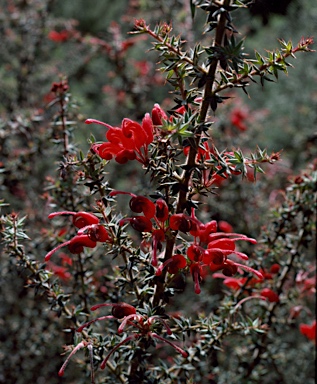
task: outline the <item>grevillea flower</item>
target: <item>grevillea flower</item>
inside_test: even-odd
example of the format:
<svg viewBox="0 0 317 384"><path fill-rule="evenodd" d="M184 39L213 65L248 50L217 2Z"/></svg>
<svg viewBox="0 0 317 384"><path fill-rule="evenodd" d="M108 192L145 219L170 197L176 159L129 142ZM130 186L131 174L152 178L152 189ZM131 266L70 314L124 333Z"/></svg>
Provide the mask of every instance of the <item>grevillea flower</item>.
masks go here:
<svg viewBox="0 0 317 384"><path fill-rule="evenodd" d="M156 276L160 276L161 275L164 268L167 267L168 272L171 274L176 274L178 273L180 269L184 269L187 265L187 261L185 257L181 254L177 254L167 260L159 266L156 271Z"/></svg>
<svg viewBox="0 0 317 384"><path fill-rule="evenodd" d="M136 213L143 213L144 216L134 216L120 220L119 224L123 225L128 222L133 228L139 232L150 233L152 234L152 265L157 267L157 250L162 248L162 243L165 239L165 221L167 221L169 214L168 206L165 201L161 198L154 203L148 198L143 196L139 196L129 192L117 191L113 191L108 195L115 196L119 194L123 194L130 195L131 197L129 204L131 210Z"/></svg>
<svg viewBox="0 0 317 384"><path fill-rule="evenodd" d="M230 121L231 119L231 124L237 128L238 130L242 131L242 132L247 130L247 125L246 127L245 120L247 119L248 115L246 111L241 109L235 109L231 112Z"/></svg>
<svg viewBox="0 0 317 384"><path fill-rule="evenodd" d="M189 216L181 213L177 214L175 214L171 215L169 223L170 229L180 231L185 233L195 229L197 228L196 221L196 220Z"/></svg>
<svg viewBox="0 0 317 384"><path fill-rule="evenodd" d="M161 198L160 198L156 201L155 206L155 216L160 222L164 222L168 219L169 215L169 211L166 201Z"/></svg>
<svg viewBox="0 0 317 384"><path fill-rule="evenodd" d="M68 40L71 36L71 35L70 31L67 30L63 30L59 32L57 31L53 30L49 32L48 37L51 41L58 42L64 42Z"/></svg>
<svg viewBox="0 0 317 384"><path fill-rule="evenodd" d="M305 336L310 340L316 343L316 320L314 320L310 325L308 324L300 324L299 328L301 333Z"/></svg>
<svg viewBox="0 0 317 384"><path fill-rule="evenodd" d="M47 253L45 257L45 261L49 261L52 255L57 251L63 247L67 246L70 252L74 254L78 254L84 251L84 247L93 248L97 246L97 242L106 242L110 240L109 234L103 225L99 224L99 218L94 215L90 213L84 212L77 212L63 211L61 212L56 212L52 213L48 216L50 219L59 216L69 215L73 217L73 223L75 227L79 229L76 236L69 240L56 246L54 249Z"/></svg>
<svg viewBox="0 0 317 384"><path fill-rule="evenodd" d="M154 203L150 200L147 198L143 196L138 196L134 194L129 192L117 191L113 191L108 195L113 196L115 196L119 194L126 194L132 196L132 197L129 203L130 208L133 212L138 213L143 213L145 217L149 219L153 218L156 212L156 207Z"/></svg>
<svg viewBox="0 0 317 384"><path fill-rule="evenodd" d="M118 163L123 164L130 160L136 160L143 164L146 164L148 160L148 146L153 142L153 124L150 115L147 113L143 119L142 125L134 121L127 118L123 119L121 127L113 127L103 122L93 119L88 119L84 122L87 124L98 124L107 128L108 130L106 134L107 142L93 144L91 148L93 152L97 153L102 159L110 160L114 157Z"/></svg>
<svg viewBox="0 0 317 384"><path fill-rule="evenodd" d="M82 212L60 211L62 212L54 212L48 215L49 220L58 216L72 216L73 218L73 224L79 229L89 225L95 224L99 224L99 219L94 215L90 213L84 212Z"/></svg>
<svg viewBox="0 0 317 384"><path fill-rule="evenodd" d="M97 321L109 319L120 319L121 323L118 329L118 334L122 334L127 326L131 326L136 328L136 332L134 332L129 336L125 338L114 347L107 355L101 364L101 369L104 369L111 355L123 345L132 340L142 338L148 338L157 339L171 346L185 358L188 357L188 353L172 342L154 332L157 323L162 324L168 335L172 335L172 332L165 319L155 315L150 317L138 314L134 307L126 303L119 303L115 304L111 303L96 304L90 309L93 311L105 306L112 306L112 315L98 317L84 324L76 330L81 333L84 329ZM65 364L63 366L65 370Z"/></svg>
<svg viewBox="0 0 317 384"><path fill-rule="evenodd" d="M264 297L270 302L279 302L279 295L275 292L272 290L268 288L264 288L260 293L260 295Z"/></svg>
<svg viewBox="0 0 317 384"><path fill-rule="evenodd" d="M154 125L159 126L163 125L163 121L166 120L164 121L168 120L168 118L165 112L160 106L159 104L155 104L152 110L152 120Z"/></svg>
<svg viewBox="0 0 317 384"><path fill-rule="evenodd" d="M246 241L255 244L256 240L241 234L222 232L217 232L217 222L213 220L205 224L201 223L195 216L193 208L191 216L183 214L177 214L171 215L169 222L170 229L183 232L188 233L194 237L194 241L188 247L186 253L187 258L183 255L174 255L159 266L156 272L157 276L161 275L165 267L170 274L177 274L179 270L187 268L191 274L194 282L194 289L197 294L201 292L200 284L208 269L213 272L222 271L223 275L230 277L237 273L241 269L253 273L258 279L263 280L262 273L246 265L239 263L234 259L228 258L234 256L243 260L248 260L248 255L236 250L236 241Z"/></svg>

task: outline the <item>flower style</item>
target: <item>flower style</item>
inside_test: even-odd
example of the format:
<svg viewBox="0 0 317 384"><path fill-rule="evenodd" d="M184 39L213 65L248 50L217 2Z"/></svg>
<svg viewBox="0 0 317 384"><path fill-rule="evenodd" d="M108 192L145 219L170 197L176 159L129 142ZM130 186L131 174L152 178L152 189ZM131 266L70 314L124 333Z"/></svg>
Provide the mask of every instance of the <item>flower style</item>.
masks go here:
<svg viewBox="0 0 317 384"><path fill-rule="evenodd" d="M145 338L157 339L171 346L185 358L188 357L188 353L175 344L154 332L157 323L161 323L166 330L168 335L172 335L172 332L165 319L155 315L150 317L138 314L136 310L132 305L125 303L102 303L91 307L92 312L104 306L112 306L112 315L98 317L84 324L76 330L77 332L81 332L93 323L97 321L109 319L118 319L122 321L118 329L118 334L122 334L124 330L127 326L135 327L137 330L117 344L107 355L101 364L101 369L104 369L111 355L124 344L134 339Z"/></svg>
<svg viewBox="0 0 317 384"><path fill-rule="evenodd" d="M52 255L57 251L66 245L71 253L76 254L83 252L84 247L93 248L97 246L97 242L105 242L110 240L109 234L103 225L99 224L99 219L94 215L90 213L84 212L79 212L63 211L61 212L56 212L52 213L48 216L50 219L58 216L69 215L73 217L73 223L75 227L79 229L76 236L69 240L56 246L54 249L47 253L45 257L45 261L49 261Z"/></svg>
<svg viewBox="0 0 317 384"><path fill-rule="evenodd" d="M84 122L87 124L99 124L109 129L106 134L107 142L93 144L91 149L103 159L110 160L115 156L115 161L122 164L135 159L141 163L146 164L148 160L148 146L153 142L153 123L149 113L147 113L143 119L142 125L134 121L127 118L123 119L121 127L113 127L103 122L93 119L88 119Z"/></svg>

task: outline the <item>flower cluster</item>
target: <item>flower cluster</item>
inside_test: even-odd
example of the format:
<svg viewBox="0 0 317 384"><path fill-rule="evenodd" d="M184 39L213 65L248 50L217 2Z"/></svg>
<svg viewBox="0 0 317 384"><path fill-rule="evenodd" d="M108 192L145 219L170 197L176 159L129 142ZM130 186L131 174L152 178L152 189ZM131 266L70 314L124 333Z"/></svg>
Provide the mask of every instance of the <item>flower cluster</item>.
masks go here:
<svg viewBox="0 0 317 384"><path fill-rule="evenodd" d="M242 240L255 244L256 240L241 234L217 231L217 223L214 219L205 225L197 219L193 208L191 216L184 214L169 214L169 209L165 201L160 198L154 203L145 196L138 196L129 192L117 191L112 191L109 196L115 196L119 194L126 194L132 196L129 205L132 211L144 215L125 218L120 221L120 226L128 222L137 231L143 233L150 233L152 236L152 266L158 266L157 250L162 248L162 242L165 242L167 231L188 233L194 237L194 241L187 247L186 256L177 253L160 265L156 272L157 276L161 275L164 268L167 267L167 271L172 274L176 274L180 270L188 267L195 283L195 292L200 294L200 281L205 274L206 268L212 272L221 271L226 276L233 276L239 269L243 269L256 275L258 279L263 279L262 273L229 258L229 256L234 255L243 260L248 260L248 256L245 254L236 250L236 241Z"/></svg>
<svg viewBox="0 0 317 384"><path fill-rule="evenodd" d="M123 345L132 340L141 339L139 338L155 339L165 343L172 347L185 358L188 357L188 353L172 342L161 336L155 332L155 327L156 329L159 322L165 328L168 335L172 335L172 332L166 321L161 316L150 316L150 317L143 315L137 313L136 308L129 304L125 303L101 303L90 308L94 311L102 307L108 306L112 306L112 314L107 316L98 317L84 324L77 329L77 332L81 332L93 323L101 320L112 319L122 320L118 330L118 334L122 334L124 330L127 326L135 327L137 331L125 338L120 342L109 352L100 365L101 369L104 369L109 359L113 353ZM77 345L70 354L59 371L59 376L63 376L66 367L70 359L78 350L87 346L88 342L84 340Z"/></svg>
<svg viewBox="0 0 317 384"><path fill-rule="evenodd" d="M51 213L48 217L51 219L57 216L69 215L73 217L73 223L75 227L79 229L76 235L71 239L65 242L58 245L54 249L47 253L45 257L45 261L49 261L52 255L62 247L67 246L70 252L74 254L82 253L84 247L93 248L97 246L97 242L105 242L110 241L110 237L107 231L104 226L100 224L99 218L94 215L90 213L84 212L77 212L63 211L61 212L57 212Z"/></svg>
<svg viewBox="0 0 317 384"><path fill-rule="evenodd" d="M122 122L121 127L113 127L103 122L93 119L87 119L85 123L88 124L99 124L109 129L106 134L107 142L93 144L91 149L103 159L110 160L114 157L118 163L123 164L131 160L136 160L143 164L146 164L148 160L148 146L153 142L153 123L149 113L147 113L143 119L142 125L132 120L125 118Z"/></svg>
<svg viewBox="0 0 317 384"><path fill-rule="evenodd" d="M170 229L190 234L195 238L186 251L186 255L176 254L172 257L160 265L155 274L160 275L166 266L168 271L171 275L176 273L181 269L188 267L194 281L195 293L199 294L201 292L200 283L208 268L211 272L220 271L226 276L233 276L239 269L243 269L256 275L259 279L263 279L262 273L248 266L238 263L228 257L234 255L243 260L248 260L248 256L245 254L236 250L235 242L239 240L247 241L255 244L256 240L241 234L222 232L217 232L217 223L214 219L205 225L197 219L194 214L194 210L192 210L192 215L180 214L175 214L170 217L169 223Z"/></svg>
<svg viewBox="0 0 317 384"><path fill-rule="evenodd" d="M128 222L136 230L140 232L151 233L152 235L152 247L153 251L152 258L152 265L157 267L157 250L161 248L161 244L165 237L165 233L167 229L166 222L169 216L169 210L165 201L161 198L154 203L151 200L144 196L138 196L129 192L117 191L112 191L109 196L115 196L119 194L126 194L132 196L129 205L132 212L139 213L143 213L143 216L134 216L130 218L122 219L119 224L123 225ZM155 225L154 227L151 220L154 220Z"/></svg>
<svg viewBox="0 0 317 384"><path fill-rule="evenodd" d="M275 263L271 266L269 270L260 269L260 273L262 274L263 278L261 279L254 277L250 279L246 277L228 277L223 274L215 273L213 275L214 278L224 278L223 282L225 286L226 286L234 291L241 289L247 290L249 289L253 289L258 286L265 281L271 280L275 277L273 276L278 274L280 270L280 265ZM272 288L265 287L259 293L261 297L265 297L269 302L279 302L279 296Z"/></svg>

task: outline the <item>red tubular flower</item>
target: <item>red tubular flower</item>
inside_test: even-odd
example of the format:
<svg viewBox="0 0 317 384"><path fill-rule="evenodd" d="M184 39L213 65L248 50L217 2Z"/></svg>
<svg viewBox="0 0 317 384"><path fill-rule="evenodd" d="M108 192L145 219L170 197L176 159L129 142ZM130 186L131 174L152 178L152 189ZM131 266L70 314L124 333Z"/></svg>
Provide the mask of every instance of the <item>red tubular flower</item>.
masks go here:
<svg viewBox="0 0 317 384"><path fill-rule="evenodd" d="M80 253L83 252L84 247L94 248L95 247L97 243L89 238L89 236L85 234L81 234L83 235L78 235L74 237L70 240L60 244L48 253L47 253L45 257L45 261L49 261L52 255L61 248L65 246L68 246L69 251L74 254Z"/></svg>
<svg viewBox="0 0 317 384"><path fill-rule="evenodd" d="M217 231L217 222L214 220L211 221L205 224L200 223L195 226L194 225L194 229L191 229L190 234L196 237L199 237L201 243L208 243L209 235ZM197 222L199 221L196 218Z"/></svg>
<svg viewBox="0 0 317 384"><path fill-rule="evenodd" d="M152 120L154 125L158 125L159 126L163 125L163 120L168 120L168 118L166 114L159 104L155 104L152 110Z"/></svg>
<svg viewBox="0 0 317 384"><path fill-rule="evenodd" d="M241 131L246 131L247 129L247 127L244 122L246 120L247 116L247 112L240 109L234 109L231 113L231 118L230 116L231 122L231 124L237 128Z"/></svg>
<svg viewBox="0 0 317 384"><path fill-rule="evenodd" d="M134 194L129 192L119 191L113 190L115 191L110 192L109 196L115 196L119 194L124 194L132 196L132 197L129 203L130 208L133 212L138 213L143 213L146 218L150 219L154 217L156 210L155 204L149 199L143 196L138 196Z"/></svg>
<svg viewBox="0 0 317 384"><path fill-rule="evenodd" d="M92 248L96 247L96 242L90 239L88 235L77 235L69 241L67 245L70 252L74 254L77 254L83 252L84 247L87 247Z"/></svg>
<svg viewBox="0 0 317 384"><path fill-rule="evenodd" d="M233 289L233 290L237 290L241 288L245 283L248 280L245 278L238 278L226 277L223 282L227 287ZM215 277L215 273L213 276Z"/></svg>
<svg viewBox="0 0 317 384"><path fill-rule="evenodd" d="M168 218L169 214L169 210L167 204L164 200L160 198L160 199L157 200L155 204L155 217L161 222L165 222Z"/></svg>
<svg viewBox="0 0 317 384"><path fill-rule="evenodd" d="M85 341L81 341L78 345L74 347L74 348L68 356L66 360L60 369L58 373L58 374L60 377L64 375L65 370L68 364L71 357L79 350L87 346L88 343Z"/></svg>
<svg viewBox="0 0 317 384"><path fill-rule="evenodd" d="M264 288L260 293L260 295L268 299L268 301L273 302L279 302L279 297L277 293L272 290L268 288Z"/></svg>
<svg viewBox="0 0 317 384"><path fill-rule="evenodd" d="M160 276L161 275L164 268L167 267L168 272L171 274L176 274L178 273L180 269L184 269L187 265L187 262L184 256L180 254L177 254L167 260L162 264L160 266L156 271L156 276Z"/></svg>
<svg viewBox="0 0 317 384"><path fill-rule="evenodd" d="M67 41L70 37L71 35L69 31L67 30L63 30L59 32L54 30L53 30L49 32L48 37L51 41L58 42L63 42Z"/></svg>
<svg viewBox="0 0 317 384"><path fill-rule="evenodd" d="M104 369L110 356L121 346L134 339L137 339L143 337L148 337L154 339L158 339L176 349L184 358L188 357L188 353L172 342L153 332L152 331L152 327L156 322L160 322L166 330L167 334L170 335L173 333L165 320L159 316L154 316L148 317L136 313L136 309L131 305L124 303L113 304L111 303L106 303L102 304L98 304L92 307L91 310L95 310L104 306L112 306L112 316L103 316L93 320L83 325L76 330L81 333L85 327L97 321L112 318L122 319L121 323L118 329L118 334L122 334L127 327L134 327L138 329L130 335L126 337L113 347L111 351L106 356L100 365L101 369ZM68 358L60 371L63 373L69 358ZM87 345L83 343L81 347L85 346ZM71 353L70 357L74 353Z"/></svg>
<svg viewBox="0 0 317 384"><path fill-rule="evenodd" d="M52 272L62 280L66 281L70 280L71 276L72 276L67 267L59 266L51 262L49 262L46 267L46 270L48 270Z"/></svg>
<svg viewBox="0 0 317 384"><path fill-rule="evenodd" d="M108 233L104 226L95 224L94 225L90 225L86 227L81 228L78 232L78 235L85 234L87 234L90 239L95 242L105 242L109 240L110 240L109 234Z"/></svg>
<svg viewBox="0 0 317 384"><path fill-rule="evenodd" d="M235 242L239 240L247 241L252 243L256 243L256 240L243 235L233 233L229 233L217 232L209 235L209 239L211 240L208 244L208 248L205 252L203 258L203 263L209 266L210 270L214 272L221 270L225 276L231 277L237 272L238 268L241 268L256 275L259 279L263 280L263 276L261 272L257 271L250 267L236 262L228 259L227 257L233 254L240 258L244 260L248 260L248 256L241 252L235 251ZM221 263L221 259L223 260Z"/></svg>
<svg viewBox="0 0 317 384"><path fill-rule="evenodd" d="M147 198L143 196L135 196L130 200L129 205L131 210L136 213L143 213L145 217L149 219L153 218L155 214L156 209L155 205L152 201Z"/></svg>
<svg viewBox="0 0 317 384"><path fill-rule="evenodd" d="M201 261L205 251L203 248L195 244L192 244L187 250L187 255L190 260L196 262Z"/></svg>
<svg viewBox="0 0 317 384"><path fill-rule="evenodd" d="M152 222L147 218L143 216L140 216L136 217L127 218L120 220L119 225L121 226L125 224L123 223L129 222L134 229L140 232L151 232L152 230Z"/></svg>
<svg viewBox="0 0 317 384"><path fill-rule="evenodd" d="M270 267L270 272L274 274L278 273L280 269L280 265L276 263L274 264Z"/></svg>
<svg viewBox="0 0 317 384"><path fill-rule="evenodd" d="M102 307L109 306L113 307L112 308L112 314L114 318L120 319L124 318L124 317L129 315L136 314L136 308L131 305L123 302L121 303L104 303L95 305L91 307L91 310L94 311Z"/></svg>
<svg viewBox="0 0 317 384"><path fill-rule="evenodd" d="M316 343L316 320L314 320L311 325L307 324L300 324L300 332L310 340Z"/></svg>
<svg viewBox="0 0 317 384"><path fill-rule="evenodd" d="M153 140L153 124L149 114L146 114L141 125L138 123L127 118L123 119L121 127L113 127L100 121L93 119L87 119L85 123L88 124L93 124L93 123L101 125L107 128L108 130L106 134L107 142L97 144L93 144L91 148L93 152L97 153L102 158L106 160L110 160L114 157L118 163L123 164L130 160L136 159L143 164L147 163L148 150L148 146Z"/></svg>
<svg viewBox="0 0 317 384"><path fill-rule="evenodd" d="M219 221L218 224L219 231L227 233L232 233L233 229L233 228L228 222L224 221Z"/></svg>
<svg viewBox="0 0 317 384"><path fill-rule="evenodd" d="M179 213L181 214L173 214L170 218L169 225L172 230L178 230L185 233L189 231L193 228L192 218L189 216Z"/></svg>
<svg viewBox="0 0 317 384"><path fill-rule="evenodd" d="M83 212L82 212L60 211L62 212L54 212L49 215L48 218L51 219L57 216L69 215L73 216L73 224L79 229L93 224L97 224L99 223L99 219L94 215L90 213L84 212Z"/></svg>

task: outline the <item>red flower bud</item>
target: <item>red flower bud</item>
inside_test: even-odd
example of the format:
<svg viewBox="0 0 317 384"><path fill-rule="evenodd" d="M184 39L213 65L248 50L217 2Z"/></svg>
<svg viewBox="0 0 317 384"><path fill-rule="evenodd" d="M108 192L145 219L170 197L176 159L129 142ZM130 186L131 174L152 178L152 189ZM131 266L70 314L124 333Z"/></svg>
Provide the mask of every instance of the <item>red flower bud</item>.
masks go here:
<svg viewBox="0 0 317 384"><path fill-rule="evenodd" d="M316 320L314 320L311 325L307 324L300 324L300 332L309 339L316 343Z"/></svg>
<svg viewBox="0 0 317 384"><path fill-rule="evenodd" d="M276 293L272 290L268 288L264 288L261 292L260 295L266 298L271 302L279 302L279 297L277 293Z"/></svg>
<svg viewBox="0 0 317 384"><path fill-rule="evenodd" d="M170 274L174 274L178 273L179 270L184 268L187 266L187 262L184 256L180 254L176 254L170 259L171 261L168 265L167 269Z"/></svg>
<svg viewBox="0 0 317 384"><path fill-rule="evenodd" d="M125 317L135 314L136 314L136 310L133 306L126 303L101 303L103 304L98 304L91 307L91 311L94 311L102 307L109 306L113 307L112 308L112 314L114 318L121 319Z"/></svg>
<svg viewBox="0 0 317 384"><path fill-rule="evenodd" d="M155 204L156 208L156 212L155 215L157 219L161 222L165 222L168 219L169 211L167 204L164 199L163 201L161 198L157 200Z"/></svg>
<svg viewBox="0 0 317 384"><path fill-rule="evenodd" d="M95 242L105 242L109 240L109 235L107 231L104 226L100 225L92 225L88 230L87 234L90 239Z"/></svg>
<svg viewBox="0 0 317 384"><path fill-rule="evenodd" d="M233 264L226 262L224 263L225 267L225 268L222 269L222 273L226 276L230 277L236 274L238 269L237 266L232 263Z"/></svg>
<svg viewBox="0 0 317 384"><path fill-rule="evenodd" d="M152 201L147 198L143 196L135 196L130 200L129 205L131 210L136 213L143 213L146 218L150 219L154 217L155 213L155 205Z"/></svg>
<svg viewBox="0 0 317 384"><path fill-rule="evenodd" d="M136 308L131 305L124 303L117 303L119 304L114 304L112 310L112 314L115 318L120 319L133 314L136 314Z"/></svg>
<svg viewBox="0 0 317 384"><path fill-rule="evenodd" d="M151 232L152 230L152 222L147 218L143 216L138 216L140 217L134 217L130 218L122 219L119 224L122 226L126 222L128 221L134 229L140 232Z"/></svg>
<svg viewBox="0 0 317 384"><path fill-rule="evenodd" d="M163 120L168 120L168 118L166 114L159 104L155 104L152 110L152 120L154 125L162 125L163 123L162 119Z"/></svg>
<svg viewBox="0 0 317 384"><path fill-rule="evenodd" d="M135 152L131 150L125 150L119 151L116 156L115 159L119 164L124 164L128 162L129 160L133 160L137 157L136 156Z"/></svg>
<svg viewBox="0 0 317 384"><path fill-rule="evenodd" d="M193 261L197 262L201 260L205 250L201 247L195 244L192 244L187 250L187 255L190 260Z"/></svg>
<svg viewBox="0 0 317 384"><path fill-rule="evenodd" d="M280 268L280 265L276 263L277 264L273 264L270 269L270 272L274 274L279 272Z"/></svg>
<svg viewBox="0 0 317 384"><path fill-rule="evenodd" d="M185 233L189 231L192 227L192 222L190 217L185 215L186 214L175 214L170 217L170 222L169 222L171 230L180 230L180 231Z"/></svg>

